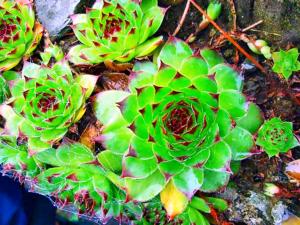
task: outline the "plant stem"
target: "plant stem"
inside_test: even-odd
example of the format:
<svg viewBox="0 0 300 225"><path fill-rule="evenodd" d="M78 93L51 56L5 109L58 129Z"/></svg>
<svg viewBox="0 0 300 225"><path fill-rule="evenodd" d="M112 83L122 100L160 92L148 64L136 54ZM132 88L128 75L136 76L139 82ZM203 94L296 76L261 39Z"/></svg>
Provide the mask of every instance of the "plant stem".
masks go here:
<svg viewBox="0 0 300 225"><path fill-rule="evenodd" d="M183 13L177 27L176 28L172 35L172 36L176 36L180 30L184 22L190 7L190 2L191 4L190 0L187 0L187 2Z"/></svg>

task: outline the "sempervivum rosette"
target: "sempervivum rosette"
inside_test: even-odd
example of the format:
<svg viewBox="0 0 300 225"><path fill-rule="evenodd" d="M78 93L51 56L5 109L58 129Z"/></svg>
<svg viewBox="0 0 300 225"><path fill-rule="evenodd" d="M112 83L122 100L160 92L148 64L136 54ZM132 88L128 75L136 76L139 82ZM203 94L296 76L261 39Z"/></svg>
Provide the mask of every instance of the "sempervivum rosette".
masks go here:
<svg viewBox="0 0 300 225"><path fill-rule="evenodd" d="M297 138L295 136L293 132L293 125L291 122L287 122L283 121L279 118L275 117L265 122L261 127L258 132L258 138L257 136L256 144L262 147L263 149L268 155L270 157L277 155L280 153L285 153L289 150L295 147L299 146L299 142Z"/></svg>
<svg viewBox="0 0 300 225"><path fill-rule="evenodd" d="M99 139L107 150L101 153L98 157L99 162L106 168L120 174L122 179L121 185L127 192L129 199L146 202L161 192L161 199L171 218L184 210L188 202L197 190L208 192L216 191L227 183L231 174L230 165L231 160L241 160L251 155L251 151L254 146L253 136L263 121L260 111L254 104L248 103L241 92L242 86L242 80L230 66L224 64L222 59L213 51L206 49L202 50L200 57L194 56L192 51L188 45L177 39L171 38L163 48L159 56L158 65L148 62L135 64L128 92L118 91L106 91L99 94L95 103L96 116L104 125L103 132ZM181 201L181 206L175 205L176 201Z"/></svg>
<svg viewBox="0 0 300 225"><path fill-rule="evenodd" d="M43 29L39 23L35 21L35 17L33 9L30 3L30 1L26 0L0 0L0 71L5 71L10 69L17 65L21 60L23 56L27 56L31 54L34 49L35 49L41 38Z"/></svg>
<svg viewBox="0 0 300 225"><path fill-rule="evenodd" d="M72 27L77 38L82 44L75 46L71 49L69 54L71 62L75 64L97 64L107 60L115 60L121 62L127 62L136 57L142 57L147 55L153 51L162 41L162 37L158 37L148 40L159 28L163 19L165 10L157 6L157 1L153 0L149 1L145 0L141 2L130 0L97 0L93 7L87 10L86 14L79 14L72 16L73 23Z"/></svg>
<svg viewBox="0 0 300 225"><path fill-rule="evenodd" d="M98 77L90 75L80 75L74 78L71 70L67 62L64 59L51 66L39 65L27 62L24 66L21 74L15 79L9 82L9 86L11 97L0 106L0 113L6 120L4 132L12 136L24 138L28 141L28 147L31 154L38 152L51 147L53 143L61 139L66 133L69 127L83 115L85 103L86 99L90 96Z"/></svg>

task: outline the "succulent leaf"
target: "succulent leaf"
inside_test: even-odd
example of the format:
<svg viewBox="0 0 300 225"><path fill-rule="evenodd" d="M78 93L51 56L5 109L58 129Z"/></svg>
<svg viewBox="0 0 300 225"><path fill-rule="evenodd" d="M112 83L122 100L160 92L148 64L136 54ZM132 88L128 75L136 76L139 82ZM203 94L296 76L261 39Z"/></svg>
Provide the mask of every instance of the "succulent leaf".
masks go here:
<svg viewBox="0 0 300 225"><path fill-rule="evenodd" d="M293 126L291 122L285 122L283 121L279 118L275 117L265 122L259 130L258 132L258 136L256 142L256 144L262 147L268 155L270 157L277 155L280 153L284 153L293 148L300 145L298 140L294 135L293 130Z"/></svg>
<svg viewBox="0 0 300 225"><path fill-rule="evenodd" d="M9 94L9 89L5 79L2 77L0 77L0 104L2 104L8 96Z"/></svg>
<svg viewBox="0 0 300 225"><path fill-rule="evenodd" d="M107 60L123 62L127 62L136 57L142 57L148 55L159 46L162 41L162 37L158 37L148 40L159 28L164 17L165 9L158 7L157 1L152 1L145 0L141 3L131 0L122 1L118 0L106 1L108 0L98 0L92 8L87 10L86 14L79 14L71 16L73 23L72 28L77 38L82 44L72 47L69 53L70 61L75 64L98 64Z"/></svg>
<svg viewBox="0 0 300 225"><path fill-rule="evenodd" d="M39 23L35 21L35 17L34 12L32 6L29 2L23 1L16 1L4 0L0 2L0 67L0 71L6 71L14 67L21 61L24 56L27 57L33 52L39 43L42 36L43 28Z"/></svg>
<svg viewBox="0 0 300 225"><path fill-rule="evenodd" d="M108 169L118 174L125 180L124 185L129 199L140 201L148 201L161 192L164 193L171 181L175 189L184 195L187 199L191 199L196 191L213 192L227 184L231 173L230 164L231 160L241 160L249 157L254 146L253 135L259 128L263 120L259 110L254 104L248 104L241 92L242 86L242 80L232 68L223 63L223 59L211 50L205 49L200 52L201 56L194 56L193 52L187 44L177 39L171 37L162 49L158 57L158 65L148 62L135 64L131 77L128 91L104 91L98 95L94 105L96 116L104 126L100 140L106 149L105 153L111 157L118 155L118 167L111 166L105 161L105 157L98 157L99 162ZM245 120L256 121L250 124ZM240 143L241 138L246 141Z"/></svg>

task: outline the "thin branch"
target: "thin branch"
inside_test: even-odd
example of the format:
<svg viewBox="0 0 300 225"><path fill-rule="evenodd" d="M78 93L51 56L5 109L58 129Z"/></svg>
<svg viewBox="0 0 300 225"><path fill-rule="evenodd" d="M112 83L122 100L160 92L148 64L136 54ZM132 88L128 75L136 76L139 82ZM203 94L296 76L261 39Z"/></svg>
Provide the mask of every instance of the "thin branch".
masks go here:
<svg viewBox="0 0 300 225"><path fill-rule="evenodd" d="M214 27L228 39L234 46L258 68L264 73L266 74L267 73L263 66L253 57L242 48L230 35L226 32L215 22L210 18L207 14L194 0L190 0L197 10L201 12Z"/></svg>
<svg viewBox="0 0 300 225"><path fill-rule="evenodd" d="M243 33L261 24L262 22L263 24L263 20L259 20L259 21L255 23L250 25L247 27L243 29L242 30Z"/></svg>
<svg viewBox="0 0 300 225"><path fill-rule="evenodd" d="M277 33L265 31L256 29L251 29L251 31L256 32L260 32L265 34L268 35L281 36L279 37L283 36Z"/></svg>
<svg viewBox="0 0 300 225"><path fill-rule="evenodd" d="M236 31L237 29L237 17L235 5L233 0L229 0L230 8L231 13L233 18L233 30Z"/></svg>
<svg viewBox="0 0 300 225"><path fill-rule="evenodd" d="M190 2L191 4L190 0L187 0L187 1L184 11L178 24L175 30L172 35L172 36L176 36L180 30L184 22L190 7Z"/></svg>

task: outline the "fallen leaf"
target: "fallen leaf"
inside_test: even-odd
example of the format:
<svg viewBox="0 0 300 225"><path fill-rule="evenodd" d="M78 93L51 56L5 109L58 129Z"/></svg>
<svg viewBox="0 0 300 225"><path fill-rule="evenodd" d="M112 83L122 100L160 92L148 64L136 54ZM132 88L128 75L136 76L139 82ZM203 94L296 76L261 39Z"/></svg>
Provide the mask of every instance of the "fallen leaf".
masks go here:
<svg viewBox="0 0 300 225"><path fill-rule="evenodd" d="M287 220L282 223L282 225L300 225L300 218L295 216L291 217Z"/></svg>
<svg viewBox="0 0 300 225"><path fill-rule="evenodd" d="M82 134L80 138L79 142L83 144L89 148L93 150L94 150L95 146L95 138L100 135L100 125L96 124L97 125L91 124L89 124Z"/></svg>
<svg viewBox="0 0 300 225"><path fill-rule="evenodd" d="M300 184L300 159L293 161L287 164L287 166L285 170L285 172L287 175L292 181Z"/></svg>
<svg viewBox="0 0 300 225"><path fill-rule="evenodd" d="M104 63L107 68L112 70L113 71L120 72L125 71L129 69L132 69L133 68L133 64L131 63L116 63L110 60L106 60L105 62L104 60Z"/></svg>
<svg viewBox="0 0 300 225"><path fill-rule="evenodd" d="M123 73L103 73L99 80L100 80L101 83L105 91L106 90L126 90L128 87L129 79L127 75Z"/></svg>

